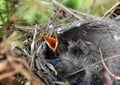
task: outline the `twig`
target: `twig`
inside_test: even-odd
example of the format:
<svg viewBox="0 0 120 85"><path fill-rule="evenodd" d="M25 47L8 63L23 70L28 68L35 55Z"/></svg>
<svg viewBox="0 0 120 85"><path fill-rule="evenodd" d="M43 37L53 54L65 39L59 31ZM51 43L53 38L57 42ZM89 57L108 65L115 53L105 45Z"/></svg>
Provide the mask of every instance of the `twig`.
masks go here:
<svg viewBox="0 0 120 85"><path fill-rule="evenodd" d="M120 5L120 2L117 3L111 8L106 12L104 14L101 18L102 20L104 18L113 10L119 5Z"/></svg>
<svg viewBox="0 0 120 85"><path fill-rule="evenodd" d="M37 33L37 24L35 28L34 27L34 31L33 40L31 46L31 54L32 54L35 48L35 41Z"/></svg>
<svg viewBox="0 0 120 85"><path fill-rule="evenodd" d="M91 14L93 9L95 5L96 0L93 0L92 3L89 8L88 13Z"/></svg>
<svg viewBox="0 0 120 85"><path fill-rule="evenodd" d="M105 63L103 57L102 50L103 49L99 48L100 55L102 63L105 68L112 77L117 80L120 80L120 77L115 75L110 71Z"/></svg>
<svg viewBox="0 0 120 85"><path fill-rule="evenodd" d="M35 51L34 52L35 47L35 43L37 32L37 24L35 28L34 27L34 31L33 40L31 46L31 59L30 64L30 68L32 68L33 63L34 59L35 55L34 57Z"/></svg>
<svg viewBox="0 0 120 85"><path fill-rule="evenodd" d="M56 82L52 82L59 85L70 85L70 84L66 82L65 84L65 82L55 81Z"/></svg>
<svg viewBox="0 0 120 85"><path fill-rule="evenodd" d="M25 32L33 29L34 26L30 27L32 26L21 26L15 25L11 27L13 27L13 28L21 31L25 31Z"/></svg>
<svg viewBox="0 0 120 85"><path fill-rule="evenodd" d="M79 14L78 15L83 17L84 20L84 18L87 19L99 20L99 17L96 17L87 13L79 12L81 11L73 10L71 8L71 12L72 10L75 14Z"/></svg>
<svg viewBox="0 0 120 85"><path fill-rule="evenodd" d="M52 64L50 64L47 62L43 60L41 61L48 66L55 74L56 75L58 75L58 72L57 71Z"/></svg>
<svg viewBox="0 0 120 85"><path fill-rule="evenodd" d="M79 20L84 20L79 16L77 15L66 7L54 0L52 0L55 5L63 9L68 12L68 13L72 15Z"/></svg>

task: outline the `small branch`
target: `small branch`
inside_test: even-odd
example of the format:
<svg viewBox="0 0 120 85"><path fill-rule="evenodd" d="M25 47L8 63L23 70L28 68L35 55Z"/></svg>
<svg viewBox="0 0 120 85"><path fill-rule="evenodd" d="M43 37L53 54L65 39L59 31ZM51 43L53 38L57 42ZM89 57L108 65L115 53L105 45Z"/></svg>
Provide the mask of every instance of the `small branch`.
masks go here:
<svg viewBox="0 0 120 85"><path fill-rule="evenodd" d="M101 18L102 19L106 17L111 11L112 13L112 9L113 11L119 4L120 6L120 2L117 3L111 8L106 12L104 14Z"/></svg>
<svg viewBox="0 0 120 85"><path fill-rule="evenodd" d="M89 8L88 13L91 14L93 9L95 5L96 0L93 0L92 3Z"/></svg>
<svg viewBox="0 0 120 85"><path fill-rule="evenodd" d="M32 30L34 26L30 27L32 26L19 26L16 25L12 26L14 29L27 32L28 31Z"/></svg>
<svg viewBox="0 0 120 85"><path fill-rule="evenodd" d="M33 40L31 46L31 54L32 54L35 48L35 41L37 33L37 24L35 28L34 27L34 31Z"/></svg>
<svg viewBox="0 0 120 85"><path fill-rule="evenodd" d="M35 50L34 52L35 46L35 42L37 34L37 24L36 27L34 29L33 42L32 40L31 47L31 59L30 63L30 67L31 69L34 62L34 56L35 58L34 54L35 56Z"/></svg>
<svg viewBox="0 0 120 85"><path fill-rule="evenodd" d="M102 50L103 49L99 48L100 55L102 63L105 68L112 77L117 80L120 80L120 77L115 75L110 71L105 63L103 57Z"/></svg>
<svg viewBox="0 0 120 85"><path fill-rule="evenodd" d="M63 9L68 12L68 13L72 15L79 20L83 20L83 19L70 10L66 7L54 0L52 0L55 5Z"/></svg>

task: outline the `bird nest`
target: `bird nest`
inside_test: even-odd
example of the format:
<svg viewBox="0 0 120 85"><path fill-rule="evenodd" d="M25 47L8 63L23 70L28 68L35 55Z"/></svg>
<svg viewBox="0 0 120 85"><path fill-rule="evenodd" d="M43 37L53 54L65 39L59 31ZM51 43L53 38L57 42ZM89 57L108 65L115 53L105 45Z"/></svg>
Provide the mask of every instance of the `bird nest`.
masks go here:
<svg viewBox="0 0 120 85"><path fill-rule="evenodd" d="M120 47L119 42L120 44L120 28L119 19L105 19L93 16L92 15L79 12L69 9L58 3L54 2L55 6L56 6L56 10L53 17L52 18L51 22L49 23L42 24L31 27L27 27L15 26L15 29L26 32L27 33L20 38L18 39L20 40L15 42L11 44L13 44L19 47L13 47L12 45L8 44L18 34L17 32L13 32L5 41L0 40L0 85L24 85L22 84L31 85L86 85L119 85L120 75L119 59ZM22 43L22 47L21 45L20 43Z"/></svg>

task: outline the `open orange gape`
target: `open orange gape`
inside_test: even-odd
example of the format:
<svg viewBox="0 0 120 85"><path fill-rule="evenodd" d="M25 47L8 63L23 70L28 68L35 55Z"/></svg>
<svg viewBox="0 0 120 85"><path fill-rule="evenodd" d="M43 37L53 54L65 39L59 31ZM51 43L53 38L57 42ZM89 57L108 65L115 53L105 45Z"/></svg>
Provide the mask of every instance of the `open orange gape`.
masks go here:
<svg viewBox="0 0 120 85"><path fill-rule="evenodd" d="M46 42L50 49L52 49L52 51L56 51L58 46L58 35L59 34L55 33L55 38L46 36L47 35L42 34L42 36Z"/></svg>

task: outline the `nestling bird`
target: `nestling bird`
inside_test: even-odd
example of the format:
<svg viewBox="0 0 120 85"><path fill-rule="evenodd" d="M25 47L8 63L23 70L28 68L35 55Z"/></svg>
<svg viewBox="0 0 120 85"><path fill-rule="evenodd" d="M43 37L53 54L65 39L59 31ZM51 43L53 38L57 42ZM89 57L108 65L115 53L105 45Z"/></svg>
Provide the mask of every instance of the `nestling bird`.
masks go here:
<svg viewBox="0 0 120 85"><path fill-rule="evenodd" d="M120 40L120 24L114 21L110 20L109 21L105 20L97 20L99 21L83 22L81 23L80 21L73 23L74 26L71 27L71 25L67 26L64 26L65 31L63 30L59 32L61 34L56 34L54 39L52 38L48 38L47 36L43 36L43 37L45 40L45 41L39 48L38 52L37 52L39 57L43 57L44 58L55 67L58 72L57 78L61 80L65 79L66 77L70 84L71 85L119 85L120 83L120 82L113 79L109 73L109 72L106 71L101 63L95 64L98 62L100 62L100 56L98 50L98 48L102 48L103 50L103 54L104 58L108 58L113 56L114 55L118 55L120 52L120 44L119 46ZM108 65L108 67L114 74L119 75L120 73L119 59L118 57L107 61L106 60L106 64ZM76 71L81 70L82 68L83 70L78 72L71 76L72 78L69 79L69 74L73 73ZM48 40L51 39L52 39L54 43L48 42L52 40ZM88 65L94 64L96 65L90 66ZM60 30L62 28L61 26Z"/></svg>
<svg viewBox="0 0 120 85"><path fill-rule="evenodd" d="M99 61L100 59L99 54L95 45L90 42L86 41L80 39L76 42L69 41L65 40L62 36L56 33L55 36L55 38L44 36L46 35L42 35L45 41L43 44L44 46L40 49L38 54L43 56L47 61L48 62L54 66L58 72L57 78L61 80L63 80L67 76L72 73L76 71L81 69L81 68L85 67L90 64L93 64ZM104 82L102 80L104 76L98 76L101 74L98 74L103 68L101 64L100 64L90 68L89 67L80 72L76 74L71 76L72 77L67 79L70 83L72 85L96 85L94 84L99 83L98 85ZM99 79L98 81L93 81L96 80ZM39 54L40 53L42 54Z"/></svg>
<svg viewBox="0 0 120 85"><path fill-rule="evenodd" d="M117 22L113 20L108 19L108 20L106 19L102 19L104 20L82 21L75 21L66 26L61 27L57 30L61 35L64 39L69 40L71 40L75 42L79 40L80 39L87 41L92 42L93 45L96 45L94 46L102 49L104 59L107 59L117 55L118 57L110 59L104 63L108 64L107 65L109 69L112 73L120 76L120 56L119 58L120 50L120 24ZM104 74L108 73L103 71L102 76L103 74L104 79L108 81L106 81L103 85L110 85L107 83L106 82L110 82L109 83L112 81L113 83L113 85L119 85L120 83L120 81L113 80L115 79L111 77L111 75L106 78ZM95 63L94 59L97 60L94 58L94 56L92 60L91 59L89 59ZM93 55L96 55L96 53L93 53ZM95 71L94 69L98 69L96 68L93 69L93 71ZM96 67L96 66L97 65L93 66ZM105 68L103 67L102 67L103 69ZM111 80L109 80L110 78ZM98 72L99 74L99 71Z"/></svg>
<svg viewBox="0 0 120 85"><path fill-rule="evenodd" d="M68 50L68 45L69 45L67 41L59 35L56 33L55 34L55 38L46 36L47 35L42 35L43 39L46 41L41 44L41 45L38 49L37 55L41 55L40 56L45 58L46 59L53 59L57 58L62 54Z"/></svg>

